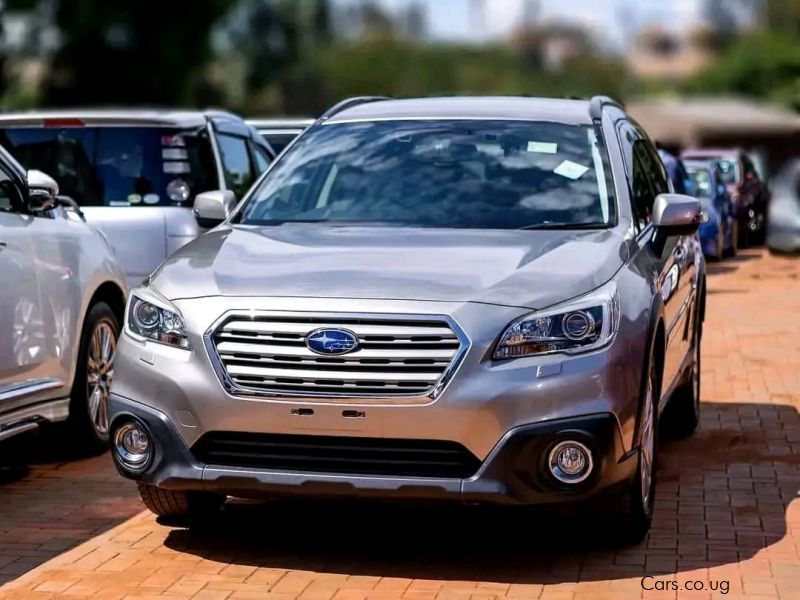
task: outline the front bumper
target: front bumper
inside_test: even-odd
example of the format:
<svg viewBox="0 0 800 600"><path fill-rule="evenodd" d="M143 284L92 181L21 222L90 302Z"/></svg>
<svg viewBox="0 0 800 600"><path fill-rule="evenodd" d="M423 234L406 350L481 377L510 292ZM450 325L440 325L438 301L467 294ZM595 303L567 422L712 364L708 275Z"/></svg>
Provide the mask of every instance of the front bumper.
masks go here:
<svg viewBox="0 0 800 600"><path fill-rule="evenodd" d="M506 361L492 361L490 352L507 324L529 311L521 308L466 303L343 299L212 297L175 302L187 325L192 351L136 340L123 333L117 349L111 413L112 426L125 412L144 420L164 445L165 464L141 476L143 481L165 487L214 490L236 496L263 496L278 493L436 498L447 497L470 501L506 499L513 502L546 502L574 494L592 493L628 477L635 452L635 425L640 395L648 315L639 305L621 303L620 328L611 344L586 354L533 356ZM363 313L401 315L448 315L465 332L470 344L451 379L439 395L429 398L321 398L290 396L241 396L229 394L214 369L202 336L226 311L251 309L268 311L285 310L287 306L298 312ZM471 454L480 468L463 477L396 477L317 473L310 469L268 469L219 465L200 460L190 451L211 432L242 434L440 441L458 444ZM536 444L518 442L532 436L545 441L556 432L550 428L580 428L585 434L604 440L599 451L602 478L572 490L546 488L526 475L539 468L531 453ZM527 452L528 460L517 467L514 456ZM607 425L594 425L597 418Z"/></svg>
<svg viewBox="0 0 800 600"><path fill-rule="evenodd" d="M250 468L203 463L184 442L168 418L159 411L117 395L111 395L110 406L116 424L132 418L144 423L155 445L152 461L144 472L133 474L117 463L118 470L124 476L164 488L187 491L204 491L245 498L265 498L291 495L299 496L420 500L499 504L544 504L585 499L625 484L635 475L637 452L626 452L616 418L610 413L589 415L522 426L508 432L482 462L474 475L467 478L407 477L350 475L334 473L296 472ZM544 460L550 447L560 439L577 439L591 449L596 465L592 475L576 486L559 483L548 473Z"/></svg>

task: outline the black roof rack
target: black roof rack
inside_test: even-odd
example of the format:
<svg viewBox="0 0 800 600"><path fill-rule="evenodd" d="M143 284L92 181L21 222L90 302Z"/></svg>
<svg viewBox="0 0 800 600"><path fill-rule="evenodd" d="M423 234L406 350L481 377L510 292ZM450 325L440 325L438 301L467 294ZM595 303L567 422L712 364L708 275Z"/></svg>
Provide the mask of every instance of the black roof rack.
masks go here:
<svg viewBox="0 0 800 600"><path fill-rule="evenodd" d="M393 98L381 96L361 96L357 97L348 98L339 102L325 112L320 118L320 120L325 120L335 115L344 110L355 106L372 102L390 100Z"/></svg>
<svg viewBox="0 0 800 600"><path fill-rule="evenodd" d="M601 119L602 107L607 105L614 106L620 109L624 110L624 105L616 100L608 96L599 95L591 98L590 101L589 111L591 119Z"/></svg>

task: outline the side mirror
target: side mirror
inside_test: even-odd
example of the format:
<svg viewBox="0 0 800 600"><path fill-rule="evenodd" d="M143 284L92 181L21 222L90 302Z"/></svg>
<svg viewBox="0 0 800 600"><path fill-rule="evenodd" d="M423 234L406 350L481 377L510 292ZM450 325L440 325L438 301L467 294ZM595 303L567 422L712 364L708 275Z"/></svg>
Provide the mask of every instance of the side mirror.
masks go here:
<svg viewBox="0 0 800 600"><path fill-rule="evenodd" d="M28 209L32 212L41 212L51 209L56 203L56 197L59 192L59 187L55 180L48 175L38 170L29 170L27 173L28 195Z"/></svg>
<svg viewBox="0 0 800 600"><path fill-rule="evenodd" d="M236 204L236 199L234 193L229 190L216 190L198 194L195 199L193 207L194 214L199 226L203 228L210 228L218 225L228 218Z"/></svg>
<svg viewBox="0 0 800 600"><path fill-rule="evenodd" d="M697 198L680 194L665 194L657 195L653 210L653 223L655 227L655 234L652 241L653 249L658 255L662 254L665 247L667 238L672 236L693 235L697 230L701 221L702 213L701 203Z"/></svg>
<svg viewBox="0 0 800 600"><path fill-rule="evenodd" d="M657 230L666 236L691 235L696 232L701 221L701 203L697 198L680 194L665 194L658 195L654 203L653 216L653 223Z"/></svg>

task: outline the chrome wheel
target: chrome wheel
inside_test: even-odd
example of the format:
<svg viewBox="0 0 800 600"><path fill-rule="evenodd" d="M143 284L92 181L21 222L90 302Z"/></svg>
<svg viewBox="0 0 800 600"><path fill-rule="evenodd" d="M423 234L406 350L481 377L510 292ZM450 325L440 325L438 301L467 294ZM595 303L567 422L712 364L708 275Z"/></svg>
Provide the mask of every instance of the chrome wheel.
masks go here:
<svg viewBox="0 0 800 600"><path fill-rule="evenodd" d="M92 334L88 345L87 366L87 390L88 412L92 425L98 436L104 437L108 435L109 422L108 417L108 403L110 386L113 376L114 357L116 348L116 336L114 328L110 323L104 321L97 324Z"/></svg>
<svg viewBox="0 0 800 600"><path fill-rule="evenodd" d="M653 473L653 466L655 450L655 396L657 388L655 365L651 364L650 366L646 392L642 409L640 456L639 464L642 506L646 514L649 515L651 508L650 504L652 491Z"/></svg>

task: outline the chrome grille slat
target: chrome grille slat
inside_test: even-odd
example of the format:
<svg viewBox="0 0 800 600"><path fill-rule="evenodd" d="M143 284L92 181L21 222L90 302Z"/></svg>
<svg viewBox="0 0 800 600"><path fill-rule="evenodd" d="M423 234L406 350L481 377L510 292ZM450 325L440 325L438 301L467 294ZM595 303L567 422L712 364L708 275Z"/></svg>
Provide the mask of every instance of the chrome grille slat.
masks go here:
<svg viewBox="0 0 800 600"><path fill-rule="evenodd" d="M355 315L268 313L238 313L229 317L207 335L209 348L222 370L220 377L228 378L230 391L235 394L275 394L325 396L394 397L398 396L423 398L432 392L466 350L466 339L449 319L432 317L416 318ZM311 351L305 344L305 337L320 328L347 329L359 337L358 350L341 355L322 355Z"/></svg>
<svg viewBox="0 0 800 600"><path fill-rule="evenodd" d="M330 390L364 393L364 390L377 390L380 394L389 391L425 391L430 387L423 383L416 385L411 382L402 385L395 383L380 382L380 386L371 381L369 385L335 385L330 382L324 385L313 381L299 381L295 384L284 381L265 379L254 381L250 379L245 380L233 377L234 381L244 387L249 388L265 390L279 389L284 390L306 390L310 391L323 389Z"/></svg>
<svg viewBox="0 0 800 600"><path fill-rule="evenodd" d="M296 370L266 367L244 366L233 364L228 366L228 371L231 376L244 375L260 376L270 378L298 378L319 380L330 379L338 381L436 381L439 377L440 373L412 372L372 372L357 370L332 371L307 369L300 371Z"/></svg>
<svg viewBox="0 0 800 600"><path fill-rule="evenodd" d="M303 337L315 329L326 328L342 328L350 330L361 338L365 336L390 336L394 337L427 336L439 336L457 340L453 331L446 327L421 327L397 325L375 325L359 323L347 323L327 322L313 323L273 321L269 322L247 321L232 321L223 326L223 331L240 331L274 333L295 334Z"/></svg>
<svg viewBox="0 0 800 600"><path fill-rule="evenodd" d="M456 339L446 339L430 338L411 340L399 338L389 339L372 337L365 339L360 338L361 346L365 348L374 348L387 346L391 348L411 345L418 346L432 346L438 348L458 348L460 342ZM265 334L246 335L229 332L221 332L216 337L221 340L240 341L244 343L249 343L255 341L261 341L277 343L288 346L305 347L304 336L299 335L290 337L278 336L272 336Z"/></svg>
<svg viewBox="0 0 800 600"><path fill-rule="evenodd" d="M324 357L311 351L304 345L277 345L224 341L217 344L217 349L220 355L240 353L247 354L257 354L261 356L288 356L307 357L316 359ZM392 360L413 359L443 359L450 363L458 348L446 349L425 349L419 350L412 348L382 349L363 348L356 353L343 356L349 359L388 359Z"/></svg>

